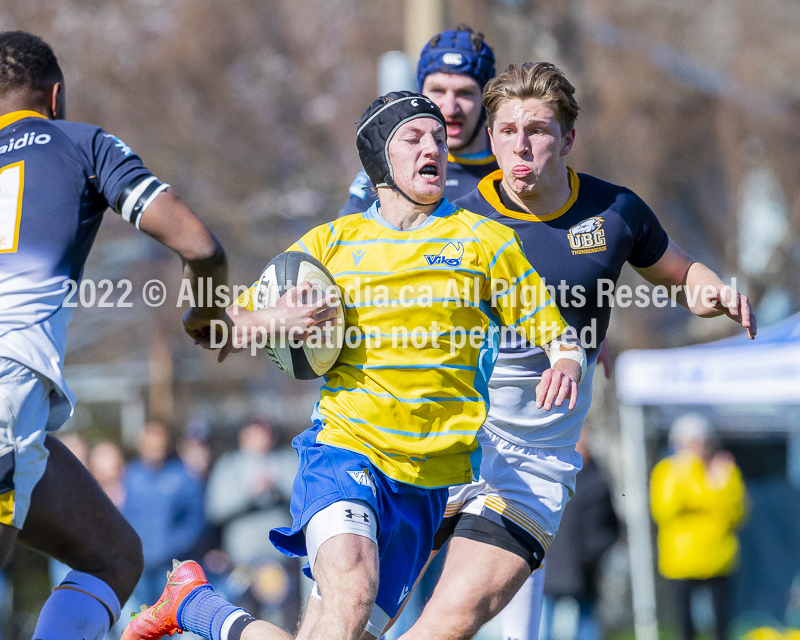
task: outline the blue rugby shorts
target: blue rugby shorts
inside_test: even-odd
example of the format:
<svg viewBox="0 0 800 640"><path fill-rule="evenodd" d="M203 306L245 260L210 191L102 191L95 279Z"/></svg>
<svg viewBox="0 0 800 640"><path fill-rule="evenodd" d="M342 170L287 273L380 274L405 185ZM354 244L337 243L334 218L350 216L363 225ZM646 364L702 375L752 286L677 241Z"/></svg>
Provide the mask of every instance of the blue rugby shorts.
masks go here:
<svg viewBox="0 0 800 640"><path fill-rule="evenodd" d="M299 469L294 482L291 503L293 527L272 529L269 536L272 543L281 552L291 557L307 556L306 542L303 529L314 515L329 505L342 500L358 500L369 504L378 519L378 546L380 562L380 579L376 603L390 618L396 615L423 568L432 550L434 536L443 517L448 495L448 489L424 489L393 480L374 467L368 458L354 451L315 442L323 426L316 422L313 427L298 435L292 443L299 456ZM313 578L307 564L303 572Z"/></svg>

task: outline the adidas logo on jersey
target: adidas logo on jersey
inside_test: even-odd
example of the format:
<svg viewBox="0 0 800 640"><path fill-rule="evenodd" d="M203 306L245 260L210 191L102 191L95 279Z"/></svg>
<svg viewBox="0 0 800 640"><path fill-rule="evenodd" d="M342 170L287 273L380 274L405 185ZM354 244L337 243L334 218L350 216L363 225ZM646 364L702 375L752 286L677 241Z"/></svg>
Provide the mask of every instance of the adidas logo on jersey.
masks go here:
<svg viewBox="0 0 800 640"><path fill-rule="evenodd" d="M349 471L347 472L353 479L357 484L364 486L370 487L374 496L376 496L376 488L373 480L370 474L367 470L362 470L360 471Z"/></svg>
<svg viewBox="0 0 800 640"><path fill-rule="evenodd" d="M600 216L587 219L575 225L568 230L567 236L573 255L592 253L607 250L605 232L602 228L603 220Z"/></svg>
<svg viewBox="0 0 800 640"><path fill-rule="evenodd" d="M0 155L12 150L17 150L33 144L43 145L49 143L52 137L48 134L41 134L34 136L34 132L27 132L20 138L11 138L7 144L0 147Z"/></svg>

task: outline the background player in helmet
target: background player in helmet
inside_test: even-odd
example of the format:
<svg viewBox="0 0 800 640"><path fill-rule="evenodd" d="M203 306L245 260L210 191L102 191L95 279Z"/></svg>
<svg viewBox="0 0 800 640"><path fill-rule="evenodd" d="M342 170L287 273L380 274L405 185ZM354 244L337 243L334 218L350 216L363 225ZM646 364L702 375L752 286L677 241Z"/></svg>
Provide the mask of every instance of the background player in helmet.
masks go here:
<svg viewBox="0 0 800 640"><path fill-rule="evenodd" d="M70 414L75 401L62 376L67 327L73 309L62 305L70 290L68 280L79 281L105 209L110 206L125 220L177 252L183 258L185 275L195 284L198 277L212 278L214 286L227 284L227 261L218 240L165 184L152 175L126 144L95 126L65 121L64 78L52 49L43 40L24 32L0 33L0 349L0 561L4 560L16 540L60 560L73 569L45 603L33 635L38 639L102 639L119 614L143 570L140 540L87 471L59 441L47 434L59 428ZM225 319L224 308L191 309L183 322L188 333L197 339L207 335L211 319Z"/></svg>
<svg viewBox="0 0 800 640"><path fill-rule="evenodd" d="M469 639L506 604L540 564L557 530L563 508L573 492L581 458L574 449L592 398L592 376L600 343L605 339L612 306L598 292L601 286L612 292L625 261L653 284L687 285L692 304L680 301L701 318L724 314L746 327L751 338L755 336L756 320L747 298L725 285L711 270L687 256L667 235L648 206L630 190L575 171L565 163L575 140L575 121L579 110L571 83L550 63L511 64L504 73L488 83L483 96L492 144L500 169L482 180L477 190L455 203L516 230L535 270L559 292L556 301L567 321L593 344L586 344L590 364L587 376L581 382L576 410L544 412L537 408L535 388L547 375L547 360L541 350L521 341L504 342L489 385L491 404L486 422L479 435L483 455L479 482L451 489L445 519L437 536L437 546L453 535L439 583L421 618L403 638ZM515 638L536 639L539 619L535 614L527 636L515 631ZM541 608L541 588L531 600L519 606ZM503 613L514 616L513 605Z"/></svg>
<svg viewBox="0 0 800 640"><path fill-rule="evenodd" d="M486 415L485 381L493 363L492 316L501 324L521 327L534 343L546 345L553 359L552 377L539 390L543 406L560 406L569 392L574 407L583 356L581 347L562 342L566 327L521 251L513 230L451 205L442 195L446 171L445 120L438 107L422 95L395 91L375 101L361 117L356 139L362 163L379 190L379 201L364 213L348 216L314 229L289 249L308 252L327 267L344 293L348 331L389 337L346 345L327 377L313 415L314 426L294 439L300 462L292 499L293 527L273 530L269 538L285 554L310 557L308 569L317 583L298 637L353 640L365 633L377 638L400 608L432 550L433 536L443 516L448 486L469 481L474 472L475 436ZM286 633L267 623L257 621L212 593L196 563L183 563L172 572L161 600L131 621L123 639L155 638L181 628L214 640L246 640L288 638ZM237 327L267 327L285 314L281 301L275 309L230 312ZM410 333L425 328L424 345L413 348L392 336L398 327ZM380 302L370 294L383 288L403 294L404 306L396 299ZM479 300L455 298L446 292L454 282L458 292L479 290ZM478 341L458 344L456 335L477 329ZM491 286L508 285L508 293L492 301ZM252 289L240 302L251 310ZM451 244L462 247L456 254L447 249ZM324 310L316 320L330 318ZM445 254L447 260L427 260Z"/></svg>
<svg viewBox="0 0 800 640"><path fill-rule="evenodd" d="M433 37L422 50L417 67L417 80L419 91L437 104L445 118L448 151L447 176L444 194L451 202L473 190L481 179L498 168L491 150L485 124L485 112L481 103L482 88L495 74L495 61L493 51L483 40L483 34L474 32L468 25L461 24L454 30L445 31ZM377 192L366 171L361 170L350 186L350 196L338 216L364 212L377 200Z"/></svg>

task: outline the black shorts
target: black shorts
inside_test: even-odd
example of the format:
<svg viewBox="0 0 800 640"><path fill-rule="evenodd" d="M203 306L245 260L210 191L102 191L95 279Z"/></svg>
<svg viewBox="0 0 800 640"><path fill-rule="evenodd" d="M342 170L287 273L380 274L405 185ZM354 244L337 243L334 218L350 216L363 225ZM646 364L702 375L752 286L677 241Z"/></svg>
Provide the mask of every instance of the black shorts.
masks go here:
<svg viewBox="0 0 800 640"><path fill-rule="evenodd" d="M434 550L439 551L450 537L463 537L497 547L508 551L522 558L533 571L539 567L543 561L545 552L543 547L539 541L528 535L519 535L523 533L518 526L505 518L499 518L497 522L479 515L459 513L454 516L444 518L434 538Z"/></svg>

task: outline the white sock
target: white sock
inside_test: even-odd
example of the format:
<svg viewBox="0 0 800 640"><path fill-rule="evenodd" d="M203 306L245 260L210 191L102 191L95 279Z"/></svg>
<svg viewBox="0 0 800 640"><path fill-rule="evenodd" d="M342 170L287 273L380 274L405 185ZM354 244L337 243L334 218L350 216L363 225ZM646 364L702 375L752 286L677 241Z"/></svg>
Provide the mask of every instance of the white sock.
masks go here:
<svg viewBox="0 0 800 640"><path fill-rule="evenodd" d="M541 567L534 571L508 604L498 616L501 626L503 640L538 640L539 632L539 625L542 607L545 570L544 562Z"/></svg>
<svg viewBox="0 0 800 640"><path fill-rule="evenodd" d="M109 585L92 575L72 570L54 590L45 603L39 616L32 640L102 640L119 617L121 608L118 599Z"/></svg>

